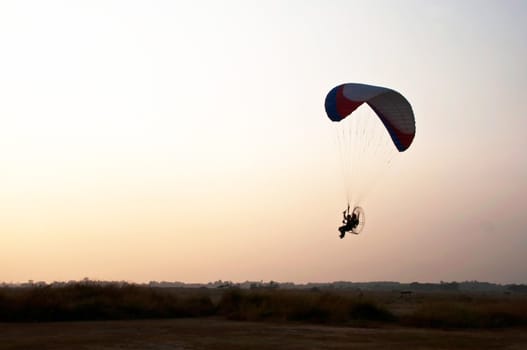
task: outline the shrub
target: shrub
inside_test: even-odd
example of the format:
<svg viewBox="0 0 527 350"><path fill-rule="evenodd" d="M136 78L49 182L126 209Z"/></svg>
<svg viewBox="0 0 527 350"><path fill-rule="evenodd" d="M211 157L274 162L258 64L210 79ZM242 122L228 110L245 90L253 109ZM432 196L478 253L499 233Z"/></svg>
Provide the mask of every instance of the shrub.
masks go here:
<svg viewBox="0 0 527 350"><path fill-rule="evenodd" d="M402 323L408 325L422 327L447 328L491 328L527 325L527 303L521 300L515 301L495 301L489 300L487 301L474 302L466 303L453 301L433 302L425 303L419 307L412 313L403 318Z"/></svg>
<svg viewBox="0 0 527 350"><path fill-rule="evenodd" d="M187 317L196 317L214 314L214 306L208 296L199 294L181 297L170 291L141 286L114 284L79 283L58 287L49 286L25 288L12 288L4 291L0 295L0 321L59 321L82 320L131 319L146 318Z"/></svg>
<svg viewBox="0 0 527 350"><path fill-rule="evenodd" d="M318 323L343 323L355 320L384 321L391 321L395 318L388 310L372 302L360 300L356 301L352 297L331 293L285 291L276 291L272 290L264 291L242 291L237 288L224 293L218 305L218 312L230 319L257 321L265 320L286 321L304 321Z"/></svg>

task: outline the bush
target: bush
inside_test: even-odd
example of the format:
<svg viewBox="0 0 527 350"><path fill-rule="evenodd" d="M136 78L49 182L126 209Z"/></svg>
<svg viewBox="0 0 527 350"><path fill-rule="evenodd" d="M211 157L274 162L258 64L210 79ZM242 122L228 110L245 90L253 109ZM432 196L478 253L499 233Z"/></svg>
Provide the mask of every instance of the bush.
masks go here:
<svg viewBox="0 0 527 350"><path fill-rule="evenodd" d="M178 296L170 291L134 285L83 283L79 283L58 287L49 286L25 288L13 288L5 290L0 295L0 321L60 321L83 320L132 319L145 318L192 317L210 315L214 313L214 306L207 296L198 294L184 297Z"/></svg>
<svg viewBox="0 0 527 350"><path fill-rule="evenodd" d="M381 321L385 322L396 319L389 311L373 302L360 300L358 301L350 297L333 293L282 291L245 291L234 289L224 293L218 305L218 312L230 319L256 321L268 320L281 321L304 321L316 323L343 323L356 320Z"/></svg>
<svg viewBox="0 0 527 350"><path fill-rule="evenodd" d="M518 301L488 301L467 303L457 302L434 302L426 303L417 308L414 312L403 318L402 323L408 325L422 327L445 328L491 328L527 325L527 303L520 300Z"/></svg>
<svg viewBox="0 0 527 350"><path fill-rule="evenodd" d="M381 321L388 322L395 321L396 317L390 312L385 308L380 306L373 302L369 301L355 303L352 307L351 312L351 318L358 320Z"/></svg>

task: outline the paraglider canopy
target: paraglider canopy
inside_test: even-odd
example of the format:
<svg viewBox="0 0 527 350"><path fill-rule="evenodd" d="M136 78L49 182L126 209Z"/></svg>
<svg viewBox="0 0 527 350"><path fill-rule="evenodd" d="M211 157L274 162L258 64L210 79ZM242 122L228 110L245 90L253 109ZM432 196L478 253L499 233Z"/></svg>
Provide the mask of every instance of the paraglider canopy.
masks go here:
<svg viewBox="0 0 527 350"><path fill-rule="evenodd" d="M383 87L354 83L347 83L335 87L326 95L325 107L328 118L335 122L339 122L347 117L360 106L366 102L380 119L386 128L392 140L399 152L405 151L411 144L415 135L415 120L411 105L401 94L394 90Z"/></svg>

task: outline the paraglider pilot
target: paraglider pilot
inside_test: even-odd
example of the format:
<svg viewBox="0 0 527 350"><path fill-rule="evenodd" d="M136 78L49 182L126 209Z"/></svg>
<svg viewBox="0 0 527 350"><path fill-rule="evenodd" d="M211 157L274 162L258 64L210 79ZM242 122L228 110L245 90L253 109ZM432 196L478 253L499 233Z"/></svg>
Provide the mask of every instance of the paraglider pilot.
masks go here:
<svg viewBox="0 0 527 350"><path fill-rule="evenodd" d="M342 223L345 225L339 227L338 229L340 233L339 237L344 239L345 234L350 231L354 234L353 229L354 229L358 226L359 222L359 220L355 212L354 211L351 215L349 211L350 209L349 204L347 210L343 211L343 219Z"/></svg>

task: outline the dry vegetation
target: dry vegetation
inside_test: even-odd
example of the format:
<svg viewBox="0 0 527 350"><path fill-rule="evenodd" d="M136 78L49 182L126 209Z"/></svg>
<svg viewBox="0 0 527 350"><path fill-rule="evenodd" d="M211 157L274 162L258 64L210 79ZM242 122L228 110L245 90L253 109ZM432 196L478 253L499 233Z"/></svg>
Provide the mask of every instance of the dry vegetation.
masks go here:
<svg viewBox="0 0 527 350"><path fill-rule="evenodd" d="M122 285L116 284L78 283L59 287L49 286L26 288L0 288L0 322L49 321L113 320L120 319L166 318L207 316L215 313L215 308L209 296L197 290L193 293L176 293L172 291L127 284Z"/></svg>
<svg viewBox="0 0 527 350"><path fill-rule="evenodd" d="M396 318L389 310L372 299L329 292L306 291L270 290L258 291L246 291L234 289L224 293L218 305L218 313L225 316L229 319L252 321L262 321L266 320L279 321L296 321L314 323L341 324L353 321L368 321L393 322Z"/></svg>
<svg viewBox="0 0 527 350"><path fill-rule="evenodd" d="M104 284L81 282L59 286L49 285L23 288L7 287L0 288L0 322L71 321L177 318L216 316L229 320L250 321L295 322L332 325L395 325L413 327L436 328L490 329L523 326L527 326L527 295L490 295L453 293L424 293L402 297L398 292L366 292L327 290L240 289L234 288L222 289L190 288L157 288L127 284Z"/></svg>
<svg viewBox="0 0 527 350"><path fill-rule="evenodd" d="M164 288L115 283L101 283L86 281L78 283L17 287L0 287L0 350L131 349L345 349L523 349L527 348L527 295L484 294L455 292L402 294L398 291L360 291L352 289L208 288Z"/></svg>

